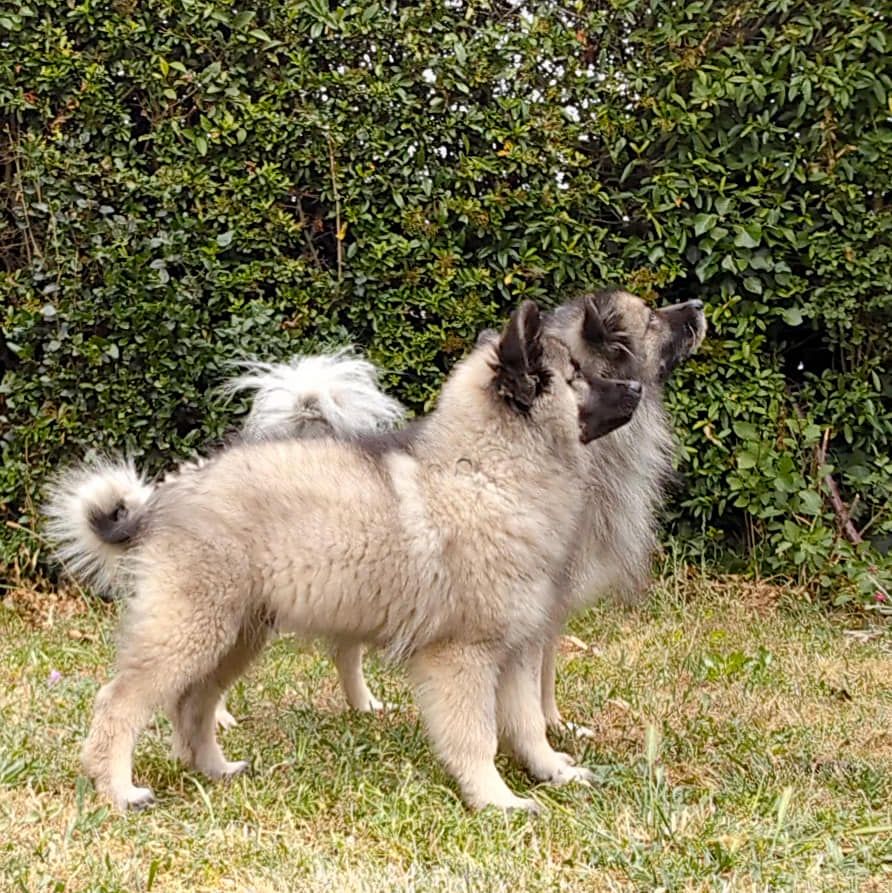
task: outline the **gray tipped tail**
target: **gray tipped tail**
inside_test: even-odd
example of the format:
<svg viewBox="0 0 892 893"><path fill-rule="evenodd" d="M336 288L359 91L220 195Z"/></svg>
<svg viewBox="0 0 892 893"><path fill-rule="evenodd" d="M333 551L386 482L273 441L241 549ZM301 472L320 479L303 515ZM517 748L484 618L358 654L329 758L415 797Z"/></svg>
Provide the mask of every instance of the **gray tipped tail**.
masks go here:
<svg viewBox="0 0 892 893"><path fill-rule="evenodd" d="M404 419L405 411L400 403L382 392L378 384L377 371L373 364L343 349L334 353L293 358L289 363L267 363L247 361L240 363L245 372L227 383L225 390L231 394L245 390L254 392L252 407L244 422L243 433L247 438L255 440L279 437L333 436L343 438L392 429Z"/></svg>
<svg viewBox="0 0 892 893"><path fill-rule="evenodd" d="M44 512L47 518L45 532L53 545L55 556L76 579L90 585L105 596L111 596L127 588L122 560L141 528L146 516L146 508L153 489L137 471L132 462L101 459L82 464L61 474L50 486Z"/></svg>

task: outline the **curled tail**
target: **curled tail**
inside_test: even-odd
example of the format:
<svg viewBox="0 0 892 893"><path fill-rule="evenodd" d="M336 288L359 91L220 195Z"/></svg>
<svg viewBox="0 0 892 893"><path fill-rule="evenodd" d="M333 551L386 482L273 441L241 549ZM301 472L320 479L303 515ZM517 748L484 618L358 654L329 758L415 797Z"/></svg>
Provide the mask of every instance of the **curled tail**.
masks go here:
<svg viewBox="0 0 892 893"><path fill-rule="evenodd" d="M326 436L349 438L361 434L391 429L404 419L405 411L401 404L381 391L374 365L344 349L331 354L295 357L287 363L241 362L245 372L227 383L225 390L232 394L246 389L255 392L251 409L243 424L243 434L250 439Z"/></svg>
<svg viewBox="0 0 892 893"><path fill-rule="evenodd" d="M130 462L99 459L81 464L61 474L50 486L44 512L47 518L45 530L54 547L55 556L77 580L90 584L107 598L127 589L122 559L138 534L146 518L148 501L154 489Z"/></svg>

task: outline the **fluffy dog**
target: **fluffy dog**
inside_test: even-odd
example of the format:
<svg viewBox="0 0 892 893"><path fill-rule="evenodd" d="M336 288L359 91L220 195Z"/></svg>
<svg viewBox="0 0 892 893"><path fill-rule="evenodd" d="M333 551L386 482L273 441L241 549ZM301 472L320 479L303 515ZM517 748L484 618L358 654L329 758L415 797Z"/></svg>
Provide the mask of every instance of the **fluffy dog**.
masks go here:
<svg viewBox="0 0 892 893"><path fill-rule="evenodd" d="M404 420L405 411L401 404L381 391L374 365L344 348L333 353L295 357L286 363L240 362L243 373L227 382L223 390L230 396L245 390L253 395L250 411L242 424L241 437L247 440L326 437L348 439L393 429ZM106 543L92 530L87 505L114 505L116 521L142 510L157 486L170 486L176 479L201 468L206 460L197 458L180 466L155 485L138 473L133 464L98 460L67 476L64 487L57 487L47 508L49 534L58 545L58 555L71 572L91 583L94 589L106 598L129 593L128 578L121 579L119 557L127 542ZM380 710L383 705L368 688L362 670L362 645L352 642L333 641L329 646L348 705L360 711ZM227 729L237 724L221 700L216 718Z"/></svg>

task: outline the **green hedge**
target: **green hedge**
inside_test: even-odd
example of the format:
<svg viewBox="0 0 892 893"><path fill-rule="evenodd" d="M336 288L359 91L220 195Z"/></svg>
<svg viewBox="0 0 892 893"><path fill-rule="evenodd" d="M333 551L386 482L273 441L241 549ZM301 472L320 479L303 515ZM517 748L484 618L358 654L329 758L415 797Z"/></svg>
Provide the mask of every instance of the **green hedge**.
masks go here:
<svg viewBox="0 0 892 893"><path fill-rule="evenodd" d="M389 371L386 386L417 410L429 406L442 376L480 328L499 320L523 296L551 305L592 284L617 283L657 301L700 297L707 303L712 333L701 354L678 375L669 398L682 441L683 485L669 510L670 529L685 552L831 589L841 598L877 590L884 560L867 546L853 551L839 533L822 478L831 470L857 526L879 547L892 532L890 434L892 82L889 16L856 1L779 2L423 3L269 2L251 10L208 0L45 0L0 11L0 102L4 109L4 202L0 499L4 559L35 554L35 504L48 471L93 446L127 449L153 471L221 434L237 409L212 398L230 357L250 354L270 358L352 340ZM820 445L829 429L827 460L819 469Z"/></svg>

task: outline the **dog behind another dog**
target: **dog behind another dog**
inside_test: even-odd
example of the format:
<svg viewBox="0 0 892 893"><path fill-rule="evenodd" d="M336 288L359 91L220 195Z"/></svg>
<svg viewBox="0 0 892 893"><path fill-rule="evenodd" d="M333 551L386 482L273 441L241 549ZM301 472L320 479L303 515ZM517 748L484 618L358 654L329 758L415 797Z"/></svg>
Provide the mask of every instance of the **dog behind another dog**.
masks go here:
<svg viewBox="0 0 892 893"><path fill-rule="evenodd" d="M615 378L635 378L643 383L642 401L630 424L587 446L584 472L580 480L585 505L559 585L565 618L598 600L613 598L626 603L638 602L647 588L652 558L658 542L658 509L671 476L675 443L669 419L663 405L663 388L673 370L693 354L706 336L706 323L702 301L693 300L658 308L625 291L613 290L587 295L553 310L545 319L546 330L567 344L585 374ZM543 648L541 677L543 710L550 727L563 726L555 695L556 634ZM575 727L587 736L587 728Z"/></svg>
<svg viewBox="0 0 892 893"><path fill-rule="evenodd" d="M132 590L123 614L116 675L99 693L82 763L99 788L117 807L145 805L153 795L132 782L132 750L137 736L156 706L164 706L174 726L175 751L188 765L215 779L235 774L247 765L226 760L216 740L214 709L223 690L246 668L272 631L372 643L406 664L433 745L470 805L533 809L535 802L515 796L499 775L493 760L500 739L535 778L559 783L591 775L549 747L538 695L538 672L530 673L525 656L553 624L555 580L566 560L568 543L583 505L578 484L586 456L583 445L627 422L640 399L640 384L586 377L561 341L545 336L537 308L528 301L515 312L500 339L478 346L447 378L436 409L411 438L373 438L350 441L289 439L239 444L154 490L133 508L97 498L86 515L91 532L105 547L127 544L114 574ZM67 495L71 487L64 480L56 492Z"/></svg>

